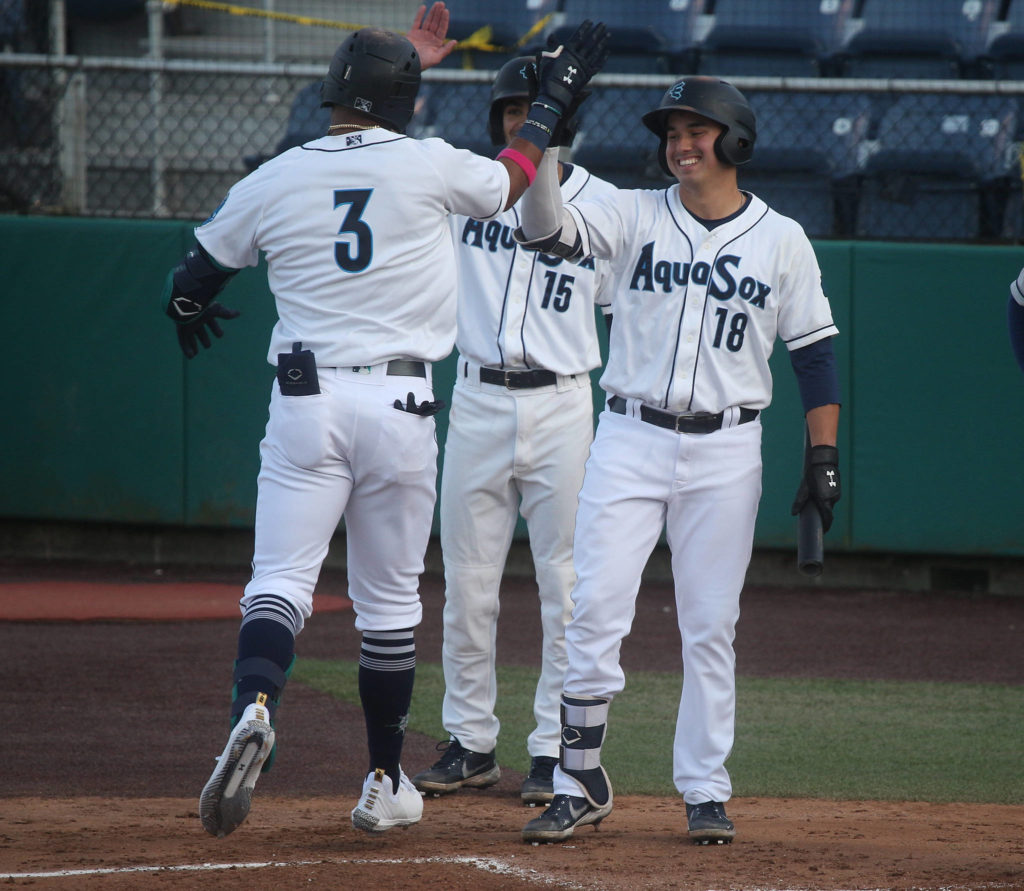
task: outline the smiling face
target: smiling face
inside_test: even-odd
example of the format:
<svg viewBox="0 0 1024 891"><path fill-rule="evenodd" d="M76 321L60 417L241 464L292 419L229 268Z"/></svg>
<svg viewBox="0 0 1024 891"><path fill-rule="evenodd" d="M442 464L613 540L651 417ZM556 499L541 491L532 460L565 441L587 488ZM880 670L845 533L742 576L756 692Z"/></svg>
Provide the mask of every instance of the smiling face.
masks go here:
<svg viewBox="0 0 1024 891"><path fill-rule="evenodd" d="M726 128L714 121L690 111L673 111L666 116L666 159L669 169L682 185L704 186L713 184L725 177L731 178L735 177L735 168L717 158L714 147L716 141Z"/></svg>
<svg viewBox="0 0 1024 891"><path fill-rule="evenodd" d="M502 116L502 123L505 139L507 145L518 134L529 113L530 102L528 98L512 98L505 101Z"/></svg>

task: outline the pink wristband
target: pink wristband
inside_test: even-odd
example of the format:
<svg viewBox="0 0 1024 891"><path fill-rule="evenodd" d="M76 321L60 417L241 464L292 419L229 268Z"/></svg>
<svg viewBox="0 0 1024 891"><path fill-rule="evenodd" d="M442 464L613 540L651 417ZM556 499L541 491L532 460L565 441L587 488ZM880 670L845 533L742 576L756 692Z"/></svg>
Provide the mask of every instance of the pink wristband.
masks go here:
<svg viewBox="0 0 1024 891"><path fill-rule="evenodd" d="M518 151L510 148L504 148L497 156L497 158L507 157L519 167L520 167L526 176L529 184L533 183L536 177L537 172L536 167L525 155Z"/></svg>

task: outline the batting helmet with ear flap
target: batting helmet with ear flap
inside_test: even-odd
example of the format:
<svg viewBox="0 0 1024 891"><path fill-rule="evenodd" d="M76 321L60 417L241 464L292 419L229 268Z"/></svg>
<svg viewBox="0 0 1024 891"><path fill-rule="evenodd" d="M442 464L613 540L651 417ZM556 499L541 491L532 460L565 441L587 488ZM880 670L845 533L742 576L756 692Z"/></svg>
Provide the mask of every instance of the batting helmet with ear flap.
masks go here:
<svg viewBox="0 0 1024 891"><path fill-rule="evenodd" d="M504 124L503 120L505 101L511 99L525 99L531 102L537 93L536 56L521 56L508 61L499 71L492 85L488 121L488 132L493 145L505 145ZM580 123L578 114L574 114L558 127L561 138L560 145L571 145Z"/></svg>
<svg viewBox="0 0 1024 891"><path fill-rule="evenodd" d="M418 54L412 43L405 37L385 30L367 28L354 32L336 50L321 88L322 106L337 105L354 109L397 132L404 133L413 114L415 101L421 78L421 66Z"/></svg>
<svg viewBox="0 0 1024 891"><path fill-rule="evenodd" d="M720 124L724 129L714 143L715 154L721 161L736 166L746 163L751 159L756 138L756 118L743 93L727 82L711 76L691 76L679 81L666 91L659 106L643 115L643 123L660 138L658 161L665 174L673 175L668 166L666 157L667 137L667 117L673 111L690 111Z"/></svg>
<svg viewBox="0 0 1024 891"><path fill-rule="evenodd" d="M506 141L504 134L503 117L505 99L524 99L531 100L536 92L536 59L532 56L521 56L508 61L499 71L491 87L488 127L489 136L494 145L505 145Z"/></svg>

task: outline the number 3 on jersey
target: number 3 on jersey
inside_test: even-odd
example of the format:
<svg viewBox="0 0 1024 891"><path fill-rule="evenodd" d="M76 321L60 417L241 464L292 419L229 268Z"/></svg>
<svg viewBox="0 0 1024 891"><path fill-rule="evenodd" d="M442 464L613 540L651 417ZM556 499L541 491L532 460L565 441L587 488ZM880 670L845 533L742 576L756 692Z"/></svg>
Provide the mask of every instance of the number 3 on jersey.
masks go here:
<svg viewBox="0 0 1024 891"><path fill-rule="evenodd" d="M339 267L347 272L361 272L371 263L373 245L371 228L361 218L368 203L372 190L366 189L334 190L334 208L348 206L337 235L348 237L335 243L335 259Z"/></svg>

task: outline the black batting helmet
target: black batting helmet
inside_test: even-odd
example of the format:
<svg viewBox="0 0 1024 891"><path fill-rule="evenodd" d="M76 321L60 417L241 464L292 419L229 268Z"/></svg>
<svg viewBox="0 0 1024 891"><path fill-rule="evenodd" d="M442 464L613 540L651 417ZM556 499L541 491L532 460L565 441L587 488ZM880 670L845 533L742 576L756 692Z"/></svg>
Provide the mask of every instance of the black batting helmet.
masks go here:
<svg viewBox="0 0 1024 891"><path fill-rule="evenodd" d="M327 75L321 86L322 106L337 105L354 109L397 132L404 133L413 114L415 101L421 78L421 66L418 54L412 43L405 37L385 30L366 28L353 33L337 49L331 61Z"/></svg>
<svg viewBox="0 0 1024 891"><path fill-rule="evenodd" d="M531 56L521 56L508 61L499 71L492 85L490 97L490 106L488 124L490 139L494 145L505 145L503 121L504 101L510 99L530 99L536 88L535 58Z"/></svg>
<svg viewBox="0 0 1024 891"><path fill-rule="evenodd" d="M674 111L692 111L723 126L723 131L714 144L716 156L723 162L736 166L744 164L751 159L756 138L756 119L754 113L743 94L728 82L709 76L692 76L680 80L666 91L659 106L643 115L643 123L661 139L658 158L660 166L668 175L672 175L666 160L667 132L667 116Z"/></svg>

